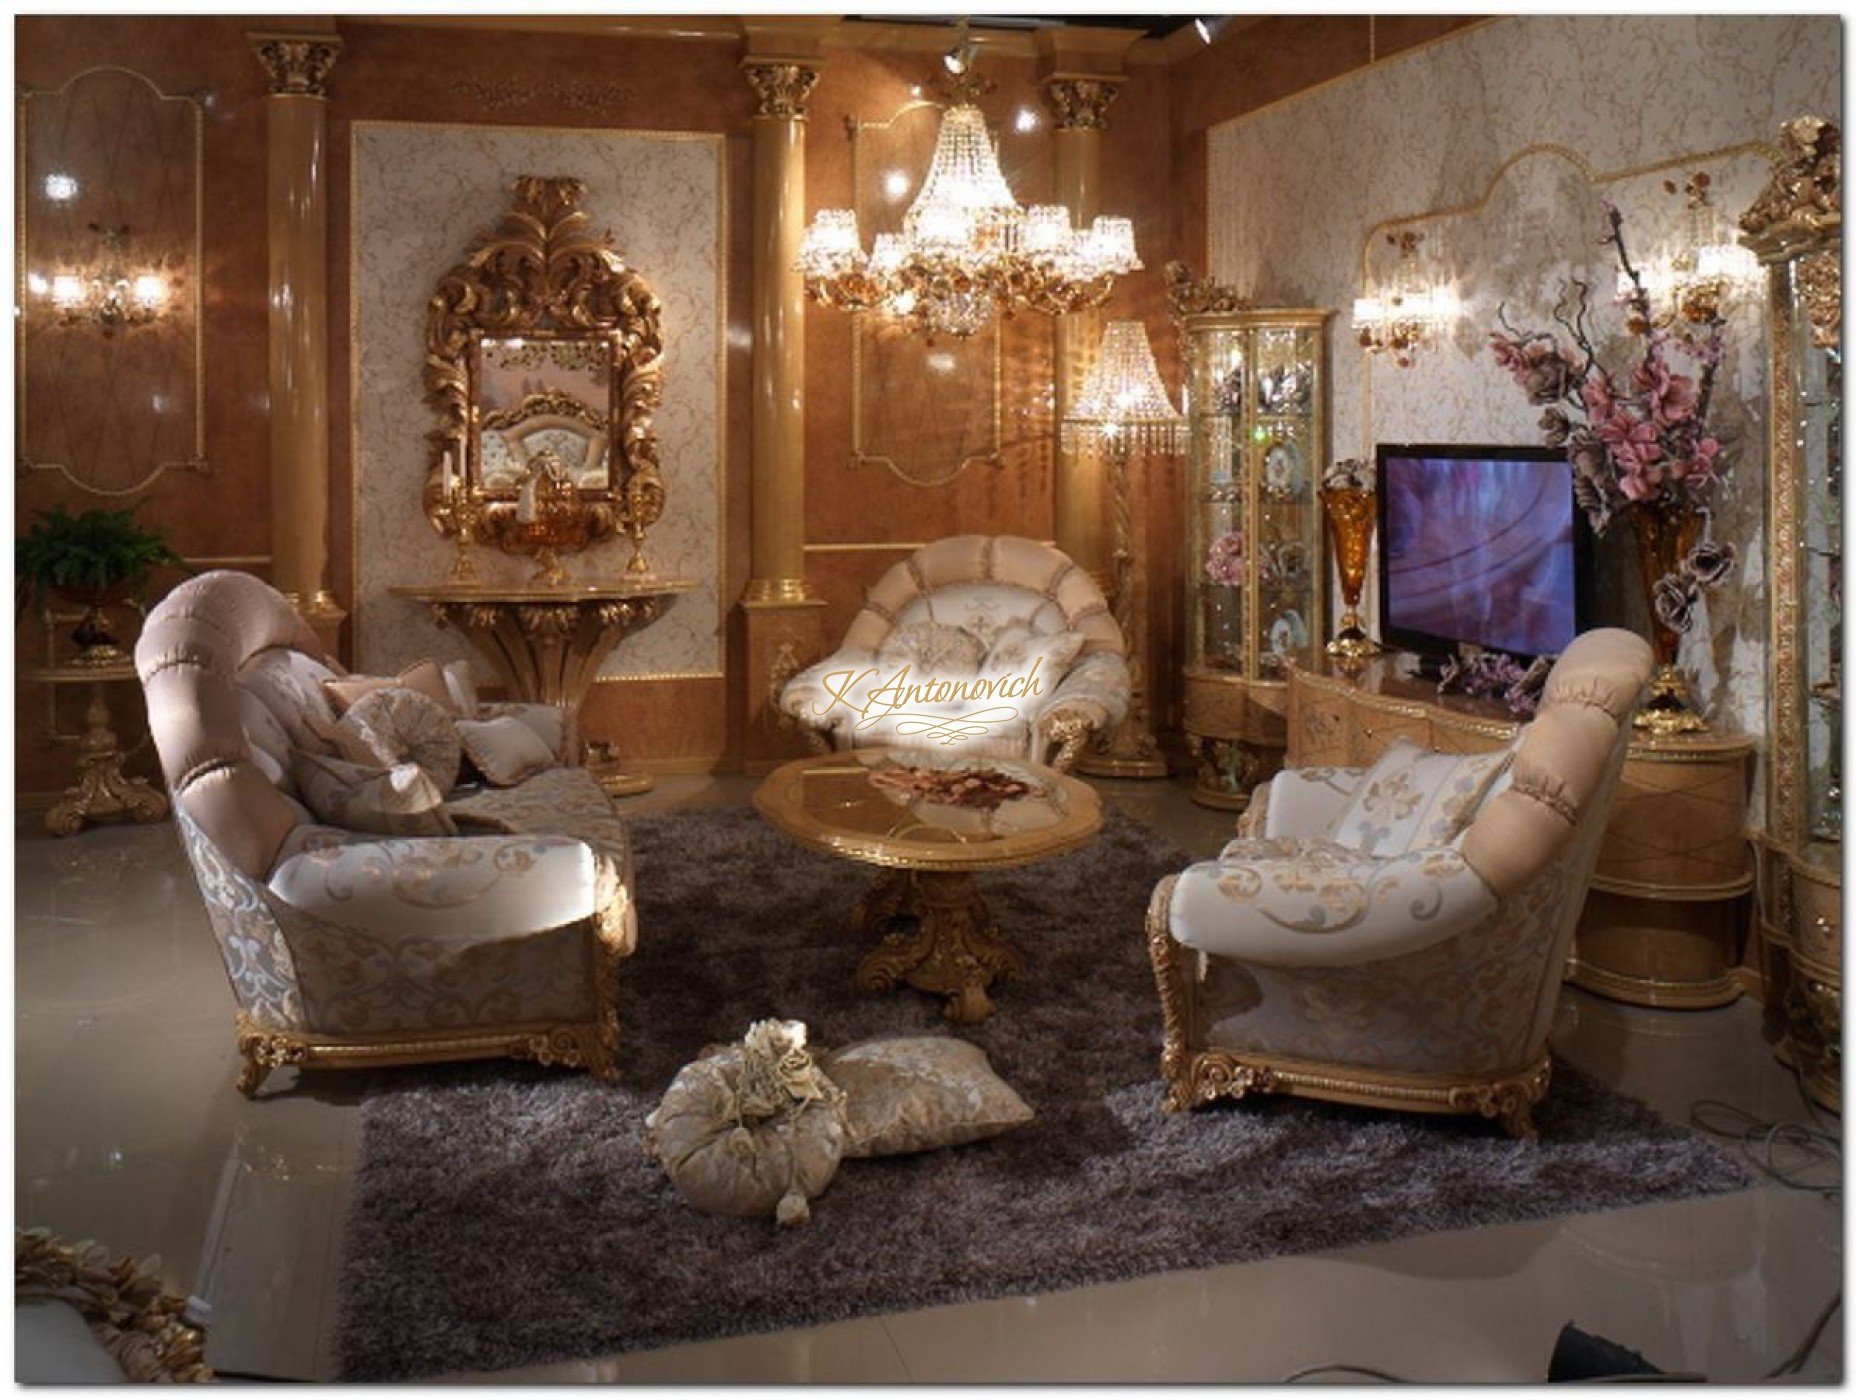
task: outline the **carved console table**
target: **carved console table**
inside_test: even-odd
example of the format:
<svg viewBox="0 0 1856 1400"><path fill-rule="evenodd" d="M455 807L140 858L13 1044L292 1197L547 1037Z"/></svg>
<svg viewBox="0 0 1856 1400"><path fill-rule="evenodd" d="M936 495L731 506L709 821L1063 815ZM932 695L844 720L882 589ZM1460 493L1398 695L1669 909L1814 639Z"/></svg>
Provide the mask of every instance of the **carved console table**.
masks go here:
<svg viewBox="0 0 1856 1400"><path fill-rule="evenodd" d="M657 620L676 597L696 587L693 580L638 576L607 583L571 583L559 586L474 584L401 585L391 588L392 595L427 603L439 625L459 628L496 670L514 699L565 706L577 718L606 658L628 636ZM617 754L596 768L603 788L614 796L648 791L653 783L649 775L624 772Z"/></svg>
<svg viewBox="0 0 1856 1400"><path fill-rule="evenodd" d="M92 663L73 662L26 666L21 669L21 678L55 687L74 684L90 686L83 734L74 739L78 749L77 781L46 814L46 828L56 836L76 835L87 822L123 814L138 822L157 822L168 814L167 796L144 780L123 773L125 754L112 726L105 685L138 680L134 663L125 655L119 659Z"/></svg>
<svg viewBox="0 0 1856 1400"><path fill-rule="evenodd" d="M1754 880L1746 823L1753 739L1739 735L1704 733L1663 738L1637 737L1629 749L1566 973L1572 983L1618 1001L1651 1007L1700 1008L1724 1005L1738 998L1743 984L1737 975L1746 901ZM1519 725L1500 704L1458 697L1437 697L1433 681L1398 676L1388 657L1349 675L1328 662L1315 668L1291 665L1288 684L1287 763L1294 766L1371 764L1392 741L1401 737L1432 750L1454 752L1486 751L1509 743Z"/></svg>

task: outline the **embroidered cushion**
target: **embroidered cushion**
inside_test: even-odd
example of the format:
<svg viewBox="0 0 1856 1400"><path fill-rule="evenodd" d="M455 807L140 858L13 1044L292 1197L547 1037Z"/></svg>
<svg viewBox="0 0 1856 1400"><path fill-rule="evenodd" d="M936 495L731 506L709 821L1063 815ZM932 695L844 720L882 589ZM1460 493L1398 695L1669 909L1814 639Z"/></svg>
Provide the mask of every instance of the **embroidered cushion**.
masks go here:
<svg viewBox="0 0 1856 1400"><path fill-rule="evenodd" d="M479 709L479 698L471 665L468 661L446 662L442 668L442 676L450 698L450 707L455 714L464 718L477 718Z"/></svg>
<svg viewBox="0 0 1856 1400"><path fill-rule="evenodd" d="M353 763L387 769L407 761L419 766L442 794L456 786L461 763L461 743L456 722L447 709L419 691L394 686L368 691L353 702L334 725L331 736L342 757Z"/></svg>
<svg viewBox="0 0 1856 1400"><path fill-rule="evenodd" d="M289 796L297 791L289 770L292 746L288 733L263 700L250 690L238 688L236 694L242 725L250 748L253 761L277 789Z"/></svg>
<svg viewBox="0 0 1856 1400"><path fill-rule="evenodd" d="M318 821L347 830L394 836L456 836L456 824L443 809L444 794L418 765L407 762L384 770L298 749L293 756L293 772L305 803Z"/></svg>
<svg viewBox="0 0 1856 1400"><path fill-rule="evenodd" d="M455 706L444 675L436 663L430 660L421 660L413 663L396 676L352 675L324 680L321 686L336 716L342 714L363 695L379 689L398 687L419 691L449 711L455 711Z"/></svg>
<svg viewBox="0 0 1856 1400"><path fill-rule="evenodd" d="M877 660L886 670L908 664L919 675L915 678L971 676L978 671L986 655L986 645L976 634L958 626L930 621L911 623L895 628L878 649Z"/></svg>
<svg viewBox="0 0 1856 1400"><path fill-rule="evenodd" d="M1011 1088L993 1072L984 1052L975 1045L950 1037L932 1036L867 1041L844 1047L824 1057L822 1069L845 1095L845 1157L859 1157L914 1152L971 1142L1030 1122L1035 1114Z"/></svg>
<svg viewBox="0 0 1856 1400"><path fill-rule="evenodd" d="M1450 846L1462 835L1492 785L1513 760L1509 749L1477 754L1431 753L1402 738L1389 746L1357 786L1328 829L1329 837L1350 849L1385 857Z"/></svg>
<svg viewBox="0 0 1856 1400"><path fill-rule="evenodd" d="M556 765L555 754L534 729L515 716L503 716L485 720L458 720L455 725L463 750L488 782L497 787L511 787L538 773Z"/></svg>
<svg viewBox="0 0 1856 1400"><path fill-rule="evenodd" d="M235 678L236 687L258 699L284 730L292 747L320 753L334 754L334 745L321 738L312 725L319 721L332 724L335 710L321 687L325 681L337 678L330 668L310 656L280 646L262 651L248 661Z"/></svg>

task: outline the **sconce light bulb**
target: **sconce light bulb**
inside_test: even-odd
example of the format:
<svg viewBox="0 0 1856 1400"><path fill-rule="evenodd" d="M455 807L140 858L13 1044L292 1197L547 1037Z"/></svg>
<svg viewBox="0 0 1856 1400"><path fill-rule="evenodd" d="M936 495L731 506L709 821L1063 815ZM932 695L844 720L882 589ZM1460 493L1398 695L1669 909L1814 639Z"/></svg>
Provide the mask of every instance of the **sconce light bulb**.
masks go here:
<svg viewBox="0 0 1856 1400"><path fill-rule="evenodd" d="M1029 133L1036 130L1039 125L1039 117L1035 110L1029 107L1021 107L1015 115L1014 124L1015 130L1022 134Z"/></svg>
<svg viewBox="0 0 1856 1400"><path fill-rule="evenodd" d="M83 300L84 292L81 280L74 275L62 274L54 277L51 284L51 296L54 303L61 307L69 307L77 305Z"/></svg>
<svg viewBox="0 0 1856 1400"><path fill-rule="evenodd" d="M29 273L27 279L27 286L30 293L40 296L46 295L51 289L51 284L45 277L37 273Z"/></svg>
<svg viewBox="0 0 1856 1400"><path fill-rule="evenodd" d="M152 309L160 306L166 297L166 284L160 276L144 274L135 278L133 285L133 297L139 305Z"/></svg>
<svg viewBox="0 0 1856 1400"><path fill-rule="evenodd" d="M80 188L79 182L75 177L65 173L54 172L47 175L44 180L43 187L46 198L55 202L67 202L76 198Z"/></svg>

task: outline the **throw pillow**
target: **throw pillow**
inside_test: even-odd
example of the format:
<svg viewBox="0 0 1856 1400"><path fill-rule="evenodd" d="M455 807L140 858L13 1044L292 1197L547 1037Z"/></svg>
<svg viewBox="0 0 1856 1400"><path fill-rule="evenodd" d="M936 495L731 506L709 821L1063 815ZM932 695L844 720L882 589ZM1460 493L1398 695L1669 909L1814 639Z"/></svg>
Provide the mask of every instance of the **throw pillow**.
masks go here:
<svg viewBox="0 0 1856 1400"><path fill-rule="evenodd" d="M464 718L477 718L479 709L479 697L470 661L453 661L445 663L442 669L442 676L450 698L450 708L456 714Z"/></svg>
<svg viewBox="0 0 1856 1400"><path fill-rule="evenodd" d="M558 765L554 753L534 730L512 715L485 720L458 720L455 725L464 752L487 781L496 787L511 787L540 772Z"/></svg>
<svg viewBox="0 0 1856 1400"><path fill-rule="evenodd" d="M420 660L409 665L396 677L353 674L323 681L322 688L338 718L364 694L392 686L419 691L451 712L455 707L443 673L433 660Z"/></svg>
<svg viewBox="0 0 1856 1400"><path fill-rule="evenodd" d="M894 628L879 647L877 655L879 663L890 668L909 663L924 678L931 676L951 678L976 675L986 655L986 646L979 637L963 628L949 624L928 621L911 623Z"/></svg>
<svg viewBox="0 0 1856 1400"><path fill-rule="evenodd" d="M1513 760L1510 748L1477 754L1430 753L1403 738L1390 745L1363 778L1329 827L1328 836L1338 843L1370 855L1389 856L1448 846L1461 836L1493 784Z"/></svg>
<svg viewBox="0 0 1856 1400"><path fill-rule="evenodd" d="M844 1047L825 1057L821 1068L845 1095L845 1157L861 1157L913 1152L971 1142L1029 1123L1035 1114L993 1070L981 1048L951 1037L919 1037L867 1041Z"/></svg>
<svg viewBox="0 0 1856 1400"><path fill-rule="evenodd" d="M981 667L984 673L998 675L1026 675L1035 672L1048 694L1067 671L1083 648L1086 640L1081 633L1069 632L1039 634L1023 623L1013 623L1000 630Z"/></svg>
<svg viewBox="0 0 1856 1400"><path fill-rule="evenodd" d="M416 764L406 763L384 770L298 749L293 755L293 772L305 803L318 821L331 826L371 834L408 837L457 835L456 824L443 808L444 794Z"/></svg>
<svg viewBox="0 0 1856 1400"><path fill-rule="evenodd" d="M658 1107L646 1118L647 1144L683 1196L699 1210L731 1216L774 1215L780 1225L799 1225L810 1219L809 1200L823 1192L840 1165L845 1133L839 1110L841 1095L819 1072L806 1048L804 1023L767 1020L754 1023L742 1043L712 1050L679 1071Z"/></svg>
<svg viewBox="0 0 1856 1400"><path fill-rule="evenodd" d="M424 770L440 792L449 793L457 783L461 761L461 745L456 722L448 710L419 691L394 686L367 692L354 701L334 726L333 737L341 756L351 762L385 769L409 761Z"/></svg>

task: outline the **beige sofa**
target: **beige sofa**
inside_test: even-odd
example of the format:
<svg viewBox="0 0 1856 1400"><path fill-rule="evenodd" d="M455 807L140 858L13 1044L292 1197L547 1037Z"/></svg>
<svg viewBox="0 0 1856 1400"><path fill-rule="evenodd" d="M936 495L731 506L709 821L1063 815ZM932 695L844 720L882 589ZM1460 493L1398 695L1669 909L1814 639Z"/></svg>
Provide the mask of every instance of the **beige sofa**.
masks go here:
<svg viewBox="0 0 1856 1400"><path fill-rule="evenodd" d="M1061 551L1032 540L1009 536L964 535L935 541L889 569L871 589L836 653L794 676L781 691L779 705L822 750L894 746L931 748L949 754L1022 758L1066 770L1092 734L1111 732L1128 710L1130 681L1122 635L1093 579ZM918 698L896 704L910 682L976 679L994 681L998 693L940 704Z"/></svg>
<svg viewBox="0 0 1856 1400"><path fill-rule="evenodd" d="M1530 1108L1546 1091L1550 1062L1545 1048L1562 974L1629 738L1629 719L1652 668L1649 646L1631 633L1605 629L1578 637L1555 664L1538 713L1507 752L1457 770L1460 803L1421 809L1468 823L1452 840L1432 842L1433 827L1397 831L1422 805L1396 771L1349 769L1286 770L1257 792L1239 837L1218 856L1161 881L1151 901L1146 936L1162 1002L1168 1107L1179 1109L1252 1092L1277 1092L1427 1112L1468 1112L1498 1118L1515 1135L1532 1136ZM1405 849L1374 855L1361 848L1363 832L1373 849L1395 834L1409 839Z"/></svg>
<svg viewBox="0 0 1856 1400"><path fill-rule="evenodd" d="M574 738L559 712L530 716L538 733L553 736L560 762L511 788L454 793L444 805L460 835L412 837L370 835L317 823L296 795L290 750L326 751L326 728L334 719L320 682L342 673L284 597L250 574L216 570L182 584L151 611L135 651L152 733L174 800L175 814L236 996L241 1091L254 1094L271 1067L284 1064L356 1066L514 1055L611 1075L618 1041L617 966L636 944L631 862L625 829L591 775L568 763Z"/></svg>

